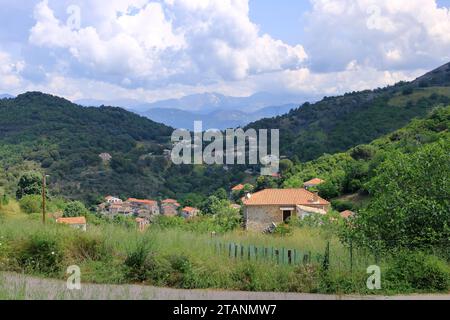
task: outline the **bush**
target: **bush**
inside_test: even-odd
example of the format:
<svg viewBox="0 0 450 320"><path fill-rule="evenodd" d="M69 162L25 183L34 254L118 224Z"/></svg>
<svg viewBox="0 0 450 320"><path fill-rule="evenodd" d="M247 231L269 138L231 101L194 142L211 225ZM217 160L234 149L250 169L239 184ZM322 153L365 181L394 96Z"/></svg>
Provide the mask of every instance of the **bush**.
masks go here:
<svg viewBox="0 0 450 320"><path fill-rule="evenodd" d="M68 203L64 209L64 217L76 217L83 216L87 214L87 210L83 203L82 203L78 201L74 201L69 203Z"/></svg>
<svg viewBox="0 0 450 320"><path fill-rule="evenodd" d="M20 244L16 249L16 258L19 265L25 272L33 272L48 275L52 275L60 271L63 259L63 251L58 241L54 239L49 239L47 235L43 234L41 235L34 235Z"/></svg>
<svg viewBox="0 0 450 320"><path fill-rule="evenodd" d="M331 202L333 209L340 212L348 210L354 210L354 205L351 201L345 200L334 200Z"/></svg>
<svg viewBox="0 0 450 320"><path fill-rule="evenodd" d="M386 285L387 289L391 289L396 291L400 290L408 292L420 291L433 292L447 291L450 286L450 268L445 262L435 256L426 254L422 252L411 252L406 251L398 253L394 256L391 264L386 272Z"/></svg>
<svg viewBox="0 0 450 320"><path fill-rule="evenodd" d="M39 213L42 209L42 200L41 196L37 195L25 195L20 199L19 203L22 211L28 214L37 213Z"/></svg>
<svg viewBox="0 0 450 320"><path fill-rule="evenodd" d="M95 261L108 260L111 256L111 250L105 243L104 238L90 234L82 233L76 233L76 237L71 242L71 246L69 251L71 256L78 261L82 261L87 260Z"/></svg>

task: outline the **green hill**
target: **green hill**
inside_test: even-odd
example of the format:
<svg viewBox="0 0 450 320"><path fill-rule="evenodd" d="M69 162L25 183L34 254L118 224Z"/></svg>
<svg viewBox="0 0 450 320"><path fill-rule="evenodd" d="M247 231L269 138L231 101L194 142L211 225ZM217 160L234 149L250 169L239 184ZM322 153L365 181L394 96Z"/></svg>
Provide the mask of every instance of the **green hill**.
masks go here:
<svg viewBox="0 0 450 320"><path fill-rule="evenodd" d="M25 170L43 170L50 175L49 182L52 193L95 203L100 196L111 194L123 197L175 197L181 199L194 193L203 197L220 188L226 188L244 181L254 183L256 177L244 172L246 168L242 166L231 166L227 172L220 166L175 166L164 154L164 149L171 149L170 136L173 129L119 108L110 107L90 108L82 107L64 99L37 92L29 92L12 99L0 99L0 193L14 194L18 179ZM361 144L368 143L405 125L417 117L423 117L436 105L450 104L450 65L446 65L410 83L400 83L394 86L376 90L351 93L338 97L326 98L315 104L306 104L284 116L271 119L264 119L250 126L256 128L282 128L280 145L282 153L291 159L305 161L319 158L324 154L331 154L344 151ZM360 188L355 177L355 186L345 186L345 191ZM110 161L103 161L99 156L106 153L112 157Z"/></svg>
<svg viewBox="0 0 450 320"><path fill-rule="evenodd" d="M344 151L359 144L368 143L381 136L403 127L415 117L423 117L436 105L450 105L450 63L449 63L423 76L412 82L402 82L392 86L375 90L349 93L338 97L326 97L321 101L314 104L307 103L284 116L268 119L264 119L251 124L246 128L267 128L280 129L281 140L280 145L282 155L302 161L312 160L326 153L331 154Z"/></svg>
<svg viewBox="0 0 450 320"><path fill-rule="evenodd" d="M381 174L380 167L387 161L398 155L409 156L421 151L426 147L437 145L448 154L450 153L450 106L436 108L426 117L422 119L415 119L403 128L375 140L369 144L357 146L343 153L337 153L333 155L325 155L314 160L291 167L284 175L284 187L301 187L304 181L317 177L321 178L327 181L324 185L318 188L323 196L329 198L334 198L342 195L355 193L370 194L370 181ZM450 159L447 159L447 170L440 173L448 180L450 165ZM417 188L423 185L424 181L415 179L414 183ZM393 175L392 180L398 179ZM430 188L435 183L431 182ZM431 162L431 158L426 161Z"/></svg>

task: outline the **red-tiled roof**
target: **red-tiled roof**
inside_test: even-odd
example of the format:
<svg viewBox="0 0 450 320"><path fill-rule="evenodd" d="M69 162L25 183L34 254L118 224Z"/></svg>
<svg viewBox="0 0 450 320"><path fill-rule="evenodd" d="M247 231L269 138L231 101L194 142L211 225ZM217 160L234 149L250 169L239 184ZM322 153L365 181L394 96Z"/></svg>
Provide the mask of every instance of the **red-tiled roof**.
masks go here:
<svg viewBox="0 0 450 320"><path fill-rule="evenodd" d="M153 205L157 205L157 202L153 200L143 200L132 198L130 198L126 201L131 202L143 204Z"/></svg>
<svg viewBox="0 0 450 320"><path fill-rule="evenodd" d="M86 219L83 215L82 217L60 218L56 219L56 222L59 223L72 225L79 224L86 224Z"/></svg>
<svg viewBox="0 0 450 320"><path fill-rule="evenodd" d="M180 205L177 201L178 200L170 199L166 199L161 202L164 204L173 204L177 206L181 206Z"/></svg>
<svg viewBox="0 0 450 320"><path fill-rule="evenodd" d="M355 213L349 210L347 210L340 213L340 214L342 218L347 219L355 215Z"/></svg>
<svg viewBox="0 0 450 320"><path fill-rule="evenodd" d="M182 211L188 212L192 212L199 211L199 209L191 207L184 207Z"/></svg>
<svg viewBox="0 0 450 320"><path fill-rule="evenodd" d="M317 178L313 178L315 179L312 179L304 183L304 185L319 185L325 182L324 180Z"/></svg>
<svg viewBox="0 0 450 320"><path fill-rule="evenodd" d="M239 191L243 190L245 186L242 184L240 184L232 188L232 191Z"/></svg>
<svg viewBox="0 0 450 320"><path fill-rule="evenodd" d="M314 201L315 195L312 193L304 189L266 189L251 195L250 198L244 197L243 200L244 205L250 206L265 205L290 205L294 206L299 205L329 205L329 202L317 196L317 201Z"/></svg>

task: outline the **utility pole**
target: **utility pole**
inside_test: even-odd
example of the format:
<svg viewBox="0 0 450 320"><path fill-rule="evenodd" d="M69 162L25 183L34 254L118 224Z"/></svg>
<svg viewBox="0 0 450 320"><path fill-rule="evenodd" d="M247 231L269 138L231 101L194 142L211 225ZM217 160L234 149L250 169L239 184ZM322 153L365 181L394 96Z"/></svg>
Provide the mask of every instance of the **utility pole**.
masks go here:
<svg viewBox="0 0 450 320"><path fill-rule="evenodd" d="M42 185L42 221L44 225L46 222L46 176L44 172L43 176Z"/></svg>

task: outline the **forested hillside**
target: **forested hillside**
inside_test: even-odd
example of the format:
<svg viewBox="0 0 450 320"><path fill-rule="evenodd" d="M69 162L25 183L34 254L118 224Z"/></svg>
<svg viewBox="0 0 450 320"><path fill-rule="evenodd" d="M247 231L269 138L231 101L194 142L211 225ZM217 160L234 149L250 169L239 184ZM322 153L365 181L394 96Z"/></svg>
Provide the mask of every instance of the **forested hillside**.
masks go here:
<svg viewBox="0 0 450 320"><path fill-rule="evenodd" d="M80 199L92 204L107 193L123 197L148 198L152 197L203 198L222 188L227 189L233 185L246 182L256 183L258 167L253 174L246 172L244 166L174 166L163 150L171 149L170 136L173 129L119 108L110 107L90 108L82 107L61 98L37 92L30 92L11 99L0 99L0 193L15 194L20 175L27 171L45 171L49 176L49 185L52 193L75 199ZM284 116L262 120L250 126L256 128L281 128L280 150L299 168L303 168L302 162L319 158L324 154L334 154L371 141L405 126L415 117L423 117L436 106L450 104L450 65L446 65L410 83L401 83L387 88L348 94L340 97L326 98L315 104L306 104ZM345 183L338 182L338 193L346 193L363 189L360 168L356 168L352 174L346 173ZM286 185L298 185L305 176L313 175L302 169L302 174L283 172ZM259 188L275 186L280 182L264 180L257 184ZM323 170L333 169L335 177L342 173L331 164L325 164ZM350 155L324 156L318 160L344 158ZM100 158L102 154L107 156L107 160Z"/></svg>
<svg viewBox="0 0 450 320"><path fill-rule="evenodd" d="M280 129L281 138L280 145L282 155L302 161L312 160L326 153L331 154L344 151L357 145L367 143L383 135L398 129L404 126L415 117L424 117L435 105L448 105L450 101L450 64L447 64L411 82L402 82L390 87L371 91L355 92L336 97L327 97L318 103L312 104L307 103L284 116L268 119L264 119L248 125L248 128L269 128Z"/></svg>

